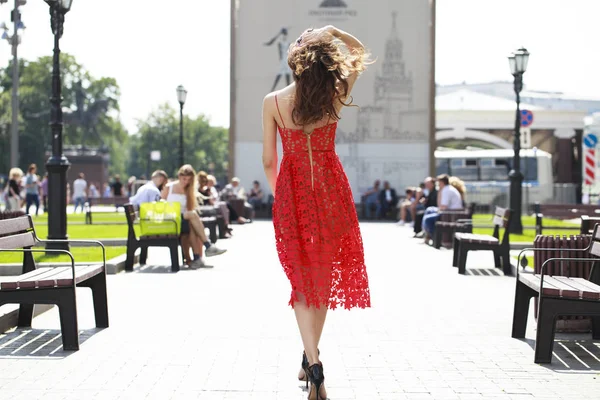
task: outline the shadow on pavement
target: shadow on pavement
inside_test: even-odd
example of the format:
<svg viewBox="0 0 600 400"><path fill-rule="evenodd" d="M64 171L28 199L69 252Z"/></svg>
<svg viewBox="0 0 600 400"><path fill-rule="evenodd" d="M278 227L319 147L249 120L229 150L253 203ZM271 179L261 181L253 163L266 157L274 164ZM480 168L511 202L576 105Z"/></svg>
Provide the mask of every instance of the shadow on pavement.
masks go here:
<svg viewBox="0 0 600 400"><path fill-rule="evenodd" d="M483 276L504 276L504 275L501 271L501 270L493 268L467 268L466 271L466 275Z"/></svg>
<svg viewBox="0 0 600 400"><path fill-rule="evenodd" d="M541 364L539 365L556 372L560 373L579 372L599 373L600 369L600 341L595 341L591 339L591 334L565 334L557 333L555 338L553 350L553 356L551 364ZM535 340L531 339L520 339L529 345L533 350L535 347ZM532 350L531 356L531 360L533 364L534 354Z"/></svg>
<svg viewBox="0 0 600 400"><path fill-rule="evenodd" d="M72 351L63 351L62 346L61 330L22 328L18 328L11 332L0 334L0 359L7 358L52 358L61 359L66 357L75 352ZM85 342L95 334L100 332L104 329L98 328L92 329L80 330L79 336L80 346L80 352Z"/></svg>
<svg viewBox="0 0 600 400"><path fill-rule="evenodd" d="M135 266L134 271L129 273L139 273L162 274L171 274L175 273L171 271L171 264L167 265L141 265ZM185 273L190 271L209 270L214 268L209 262L205 267L199 268L190 268L186 266L181 266L179 272Z"/></svg>

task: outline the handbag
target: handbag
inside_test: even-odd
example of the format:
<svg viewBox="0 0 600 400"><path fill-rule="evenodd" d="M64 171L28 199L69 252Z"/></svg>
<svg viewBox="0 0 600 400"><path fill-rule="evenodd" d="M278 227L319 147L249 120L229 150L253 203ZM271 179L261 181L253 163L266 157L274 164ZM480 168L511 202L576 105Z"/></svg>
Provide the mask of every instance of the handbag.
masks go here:
<svg viewBox="0 0 600 400"><path fill-rule="evenodd" d="M139 212L140 218L140 230L142 236L171 235L179 235L181 231L181 204L178 202L170 202L161 201L157 202L141 203Z"/></svg>

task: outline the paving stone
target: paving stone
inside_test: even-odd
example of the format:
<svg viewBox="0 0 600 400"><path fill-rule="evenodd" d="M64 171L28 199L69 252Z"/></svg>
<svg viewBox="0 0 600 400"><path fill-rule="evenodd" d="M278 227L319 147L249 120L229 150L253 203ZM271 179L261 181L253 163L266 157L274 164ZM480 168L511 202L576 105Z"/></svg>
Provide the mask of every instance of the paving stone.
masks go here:
<svg viewBox="0 0 600 400"><path fill-rule="evenodd" d="M57 309L52 310L34 319L33 328L0 334L0 399L188 399L301 400L308 396L303 383L297 380L302 350L293 313L287 305L290 288L277 259L271 223L261 221L234 228L234 238L218 242L230 251L208 261L215 268L169 273L168 253L160 249L149 250L150 267L108 277L110 329L95 329L90 292L78 290L78 311L82 345L80 352L62 352ZM600 343L587 334L558 336L552 365L533 364L535 323L531 312L525 341L510 338L515 278L494 274L460 276L451 265L452 251L433 249L412 238L410 230L389 224L367 223L361 225L374 307L368 310L330 312L320 346L330 400L475 399L599 399L600 388ZM493 259L488 253L470 255L467 268L493 271Z"/></svg>

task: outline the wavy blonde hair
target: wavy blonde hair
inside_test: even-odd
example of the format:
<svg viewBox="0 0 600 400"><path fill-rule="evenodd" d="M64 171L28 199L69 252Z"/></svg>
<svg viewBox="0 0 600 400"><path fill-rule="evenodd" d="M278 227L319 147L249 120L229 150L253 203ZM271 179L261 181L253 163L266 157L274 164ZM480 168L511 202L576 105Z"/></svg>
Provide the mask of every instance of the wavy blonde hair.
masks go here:
<svg viewBox="0 0 600 400"><path fill-rule="evenodd" d="M449 178L449 184L456 188L464 200L464 198L467 192L466 187L463 181L459 178L454 176L450 177Z"/></svg>
<svg viewBox="0 0 600 400"><path fill-rule="evenodd" d="M288 64L293 72L296 88L292 113L292 121L297 125L302 126L317 122L328 116L336 121L340 119L336 107L336 101L340 102L345 106L352 106L352 98L348 99L349 84L347 80L354 72L359 74L365 70L369 58L363 49L348 49L337 39L322 36L310 37L310 31L306 31L297 41L291 45L288 54Z"/></svg>
<svg viewBox="0 0 600 400"><path fill-rule="evenodd" d="M187 211L192 211L195 209L196 197L196 173L194 169L191 165L187 164L181 167L178 172L178 176L188 176L192 177L189 186L185 187L185 191L187 202Z"/></svg>

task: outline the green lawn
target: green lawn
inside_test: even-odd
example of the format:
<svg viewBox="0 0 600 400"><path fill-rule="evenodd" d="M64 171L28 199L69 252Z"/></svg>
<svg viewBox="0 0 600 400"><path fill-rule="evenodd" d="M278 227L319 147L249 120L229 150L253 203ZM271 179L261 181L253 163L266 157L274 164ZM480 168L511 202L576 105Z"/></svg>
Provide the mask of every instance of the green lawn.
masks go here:
<svg viewBox="0 0 600 400"><path fill-rule="evenodd" d="M70 251L73 255L76 262L98 262L102 261L102 253L101 249L98 245L97 247L72 247ZM34 253L34 259L38 262L70 262L70 258L66 255L56 256L46 256L45 253ZM0 258L0 264L17 263L22 263L22 253L14 252L16 253L3 252ZM127 248L123 246L121 247L106 247L106 259L108 260L125 253Z"/></svg>
<svg viewBox="0 0 600 400"><path fill-rule="evenodd" d="M89 225L72 225L68 224L67 229L67 233L70 239L127 239L127 225L103 225L99 224ZM35 224L36 233L39 238L44 239L47 237L48 231L48 225L39 225ZM136 232L139 235L139 226L135 226Z"/></svg>
<svg viewBox="0 0 600 400"><path fill-rule="evenodd" d="M573 227L573 230L561 230L544 229L543 234L546 235L565 235L578 234L580 227L579 223L568 222L560 220L548 219L544 218L544 225L550 226ZM535 229L524 229L523 234L521 235L510 234L510 242L528 242L532 243L536 236ZM475 214L473 218L475 225L492 225L492 215L488 214ZM535 227L535 217L531 216L522 216L522 222L523 226ZM493 228L475 228L473 233L484 234L493 234Z"/></svg>
<svg viewBox="0 0 600 400"><path fill-rule="evenodd" d="M124 213L108 212L94 212L93 219L94 224L90 225L84 225L85 217L83 213L73 214L67 214L67 232L70 239L123 239L127 238L127 227ZM38 238L46 239L48 233L47 214L32 217ZM139 226L135 226L136 234L139 234Z"/></svg>
<svg viewBox="0 0 600 400"><path fill-rule="evenodd" d="M114 222L122 224L126 222L125 215L121 212L94 212L92 215L94 223L107 223ZM85 214L81 213L75 214L67 214L67 223L85 223ZM38 216L32 216L33 220L35 224L47 224L47 214L41 214Z"/></svg>

